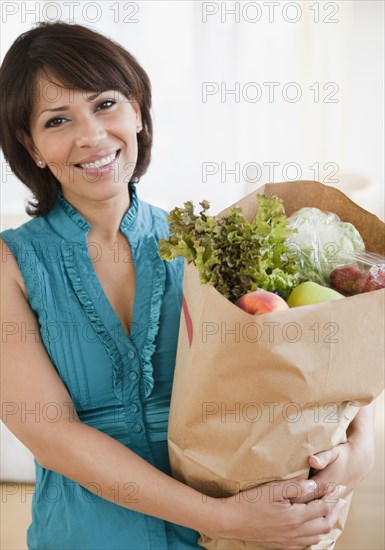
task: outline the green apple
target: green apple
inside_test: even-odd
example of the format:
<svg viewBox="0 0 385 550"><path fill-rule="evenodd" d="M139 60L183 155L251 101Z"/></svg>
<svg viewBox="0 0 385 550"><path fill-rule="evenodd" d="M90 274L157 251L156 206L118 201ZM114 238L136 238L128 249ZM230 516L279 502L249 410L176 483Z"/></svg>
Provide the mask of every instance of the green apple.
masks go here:
<svg viewBox="0 0 385 550"><path fill-rule="evenodd" d="M322 302L345 298L345 296L330 288L322 286L314 282L308 281L300 284L292 291L287 300L288 307L296 307L300 306L320 303Z"/></svg>

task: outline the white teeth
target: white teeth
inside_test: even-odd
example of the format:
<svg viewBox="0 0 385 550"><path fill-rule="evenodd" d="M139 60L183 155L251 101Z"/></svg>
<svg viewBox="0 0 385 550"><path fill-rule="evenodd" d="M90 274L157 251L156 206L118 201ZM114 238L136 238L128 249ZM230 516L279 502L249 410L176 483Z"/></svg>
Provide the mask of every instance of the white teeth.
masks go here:
<svg viewBox="0 0 385 550"><path fill-rule="evenodd" d="M99 168L108 164L112 162L115 158L117 153L116 153L111 154L111 155L93 162L89 163L79 164L80 167L88 169L93 168Z"/></svg>

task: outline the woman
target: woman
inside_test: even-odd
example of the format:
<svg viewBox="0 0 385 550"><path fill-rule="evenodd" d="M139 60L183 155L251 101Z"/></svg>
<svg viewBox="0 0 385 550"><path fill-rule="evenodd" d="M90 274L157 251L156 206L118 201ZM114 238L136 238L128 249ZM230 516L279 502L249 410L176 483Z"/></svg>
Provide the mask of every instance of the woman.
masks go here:
<svg viewBox="0 0 385 550"><path fill-rule="evenodd" d="M167 212L139 200L135 186L149 165L152 140L151 89L148 77L135 59L123 48L99 34L81 26L58 22L40 25L19 37L8 51L0 71L2 94L0 144L13 171L31 190L36 201L28 207L34 218L17 229L3 232L2 324L12 328L3 339L2 384L3 401L18 404L12 410L4 406L3 422L35 455L36 485L27 540L29 549L195 549L200 531L213 538L254 540L268 548L300 549L315 542L334 525L343 502L338 498L317 500L313 482L303 481L276 484L272 494L267 483L260 494L249 490L246 498L211 499L171 478L167 447L167 422L180 315L183 266L180 258L171 263L160 260L156 243L168 234ZM341 483L345 495L369 472L373 461L373 407L365 407L351 424L348 442L316 457L310 457L309 465L320 470L314 477L322 496L327 482ZM299 487L303 498L294 501Z"/></svg>

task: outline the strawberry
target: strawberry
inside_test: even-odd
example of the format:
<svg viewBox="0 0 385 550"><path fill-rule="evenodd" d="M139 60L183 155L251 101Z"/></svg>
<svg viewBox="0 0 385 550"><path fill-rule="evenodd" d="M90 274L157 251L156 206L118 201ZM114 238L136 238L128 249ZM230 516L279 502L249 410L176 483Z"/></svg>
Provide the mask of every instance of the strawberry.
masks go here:
<svg viewBox="0 0 385 550"><path fill-rule="evenodd" d="M355 294L377 290L385 287L385 270L377 266L373 266L367 271L361 274L354 284L354 288Z"/></svg>
<svg viewBox="0 0 385 550"><path fill-rule="evenodd" d="M357 293L355 290L355 285L356 281L360 278L361 274L360 270L355 266L349 265L335 268L330 275L330 284L332 288L336 290L345 294L350 295Z"/></svg>
<svg viewBox="0 0 385 550"><path fill-rule="evenodd" d="M353 284L353 290L352 294L360 294L366 292L369 287L371 283L372 278L369 272L370 271L366 271L361 273L361 274Z"/></svg>

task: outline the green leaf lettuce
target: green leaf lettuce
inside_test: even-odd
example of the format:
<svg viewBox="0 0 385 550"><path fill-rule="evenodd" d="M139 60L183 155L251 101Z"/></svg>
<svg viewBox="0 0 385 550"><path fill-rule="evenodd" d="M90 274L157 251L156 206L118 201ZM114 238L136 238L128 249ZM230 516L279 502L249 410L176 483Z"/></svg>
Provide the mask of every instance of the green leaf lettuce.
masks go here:
<svg viewBox="0 0 385 550"><path fill-rule="evenodd" d="M291 291L302 279L298 272L296 259L290 247L286 245L286 241L296 230L289 228L282 201L276 196L267 197L258 193L258 212L250 224L243 216L241 207L230 209L223 217L219 218L207 215L210 204L205 200L199 203L203 209L196 215L192 201L185 202L183 208L177 207L172 210L167 219L169 223L169 240L159 240L159 254L164 259L170 261L179 256L185 257L188 262L193 262L199 272L201 282L213 286L230 301L234 302L241 296L258 288L279 293L283 298L287 298Z"/></svg>

